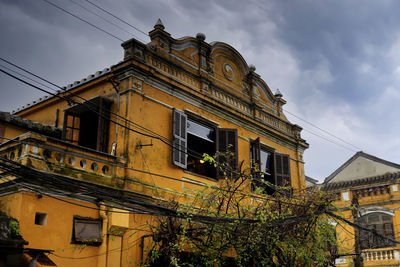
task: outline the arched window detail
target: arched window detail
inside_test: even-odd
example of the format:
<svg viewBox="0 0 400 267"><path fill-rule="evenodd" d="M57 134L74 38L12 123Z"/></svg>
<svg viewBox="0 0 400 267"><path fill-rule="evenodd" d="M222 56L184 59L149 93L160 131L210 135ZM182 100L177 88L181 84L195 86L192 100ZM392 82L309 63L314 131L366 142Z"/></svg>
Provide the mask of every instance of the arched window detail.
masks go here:
<svg viewBox="0 0 400 267"><path fill-rule="evenodd" d="M360 245L361 249L368 249L390 247L394 246L393 242L384 237L389 237L387 238L395 239L394 234L393 221L393 217L386 213L380 212L375 212L373 213L369 213L359 218L359 223L363 226L373 230L379 235L384 236L382 237L376 235L371 232L363 230L360 231Z"/></svg>

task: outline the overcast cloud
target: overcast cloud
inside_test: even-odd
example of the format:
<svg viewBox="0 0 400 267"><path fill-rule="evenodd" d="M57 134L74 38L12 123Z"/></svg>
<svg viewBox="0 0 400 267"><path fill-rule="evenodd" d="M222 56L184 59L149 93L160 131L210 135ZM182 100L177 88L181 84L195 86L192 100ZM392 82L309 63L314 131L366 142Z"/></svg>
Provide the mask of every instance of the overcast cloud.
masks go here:
<svg viewBox="0 0 400 267"><path fill-rule="evenodd" d="M145 32L151 31L157 19L161 18L168 32L175 38L186 36L194 36L199 32L205 33L208 42L217 41L225 42L236 48L249 64L254 64L258 72L274 92L278 87L288 102L285 109L355 146L343 143L286 112L288 119L304 128L302 135L310 144L310 148L305 152L306 174L321 181L361 148L365 152L397 163L400 150L400 124L398 120L400 95L400 2L387 0L353 1L287 1L283 0L265 1L157 0L153 1L123 0L119 1L91 0ZM0 0L0 56L28 69L60 85L66 85L119 62L123 55L119 41L57 9L44 1ZM74 0L47 0L56 4L125 40L136 38L148 43L149 38L141 33L103 13L86 1ZM0 111L10 111L45 95L38 91L0 73ZM76 3L101 15L124 29L117 28L88 12ZM316 136L316 134L343 145L338 146Z"/></svg>

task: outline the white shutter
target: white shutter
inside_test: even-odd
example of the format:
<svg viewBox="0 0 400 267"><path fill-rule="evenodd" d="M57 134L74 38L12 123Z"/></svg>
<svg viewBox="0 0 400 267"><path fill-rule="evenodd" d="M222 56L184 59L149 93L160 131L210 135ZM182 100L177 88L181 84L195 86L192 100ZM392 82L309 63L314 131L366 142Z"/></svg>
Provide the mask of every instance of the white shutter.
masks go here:
<svg viewBox="0 0 400 267"><path fill-rule="evenodd" d="M184 112L174 109L173 110L173 125L172 123L173 131L173 151L172 156L173 164L179 167L187 169L187 155L186 157L187 151L187 116Z"/></svg>

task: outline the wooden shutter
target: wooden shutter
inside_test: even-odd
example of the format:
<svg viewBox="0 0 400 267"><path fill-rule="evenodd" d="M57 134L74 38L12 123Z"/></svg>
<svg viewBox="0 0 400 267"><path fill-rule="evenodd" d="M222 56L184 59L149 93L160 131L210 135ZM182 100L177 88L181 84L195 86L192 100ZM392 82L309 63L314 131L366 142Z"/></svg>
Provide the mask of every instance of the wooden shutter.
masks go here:
<svg viewBox="0 0 400 267"><path fill-rule="evenodd" d="M100 98L100 101L98 109L98 125L97 140L96 149L103 152L108 152L108 139L109 135L110 115L110 103L102 98Z"/></svg>
<svg viewBox="0 0 400 267"><path fill-rule="evenodd" d="M261 151L260 138L255 139L257 140L251 141L251 156L252 168L257 167L258 171L260 171L261 167Z"/></svg>
<svg viewBox="0 0 400 267"><path fill-rule="evenodd" d="M224 163L228 166L233 170L236 170L238 163L237 135L237 131L238 130L234 129L219 128L217 131L216 141L217 141L216 147L218 152L223 153L231 152L233 153L233 157L229 159L229 163L227 158L223 156L218 157L218 160L220 164ZM222 174L221 170L218 169L218 177L221 178ZM229 176L233 176L232 172L231 175L227 175Z"/></svg>
<svg viewBox="0 0 400 267"><path fill-rule="evenodd" d="M173 164L186 169L187 167L187 156L186 158L187 150L187 116L184 112L174 109L173 110L173 126L172 124L173 132L173 151L172 156Z"/></svg>
<svg viewBox="0 0 400 267"><path fill-rule="evenodd" d="M277 153L274 153L274 173L275 185L280 186L291 186L290 167L290 160L289 155Z"/></svg>
<svg viewBox="0 0 400 267"><path fill-rule="evenodd" d="M261 149L260 138L256 138L258 139L251 141L250 145L251 147L251 163L252 171L251 169L252 175L254 180L251 181L252 191L253 191L258 187L262 186L260 182L259 181L261 178L260 172L259 172L261 168Z"/></svg>
<svg viewBox="0 0 400 267"><path fill-rule="evenodd" d="M7 140L2 138L6 136L4 136L5 134L5 124L1 123L0 124L0 144L6 141Z"/></svg>

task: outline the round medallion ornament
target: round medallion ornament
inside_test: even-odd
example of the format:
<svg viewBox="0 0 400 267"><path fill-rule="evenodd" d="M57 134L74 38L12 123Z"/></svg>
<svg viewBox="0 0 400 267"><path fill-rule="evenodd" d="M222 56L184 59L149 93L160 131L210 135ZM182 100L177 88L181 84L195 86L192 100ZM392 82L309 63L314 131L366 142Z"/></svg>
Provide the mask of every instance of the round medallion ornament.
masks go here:
<svg viewBox="0 0 400 267"><path fill-rule="evenodd" d="M224 63L222 67L223 75L224 73L225 78L231 81L233 81L235 77L235 73L232 67L232 66L227 63Z"/></svg>

